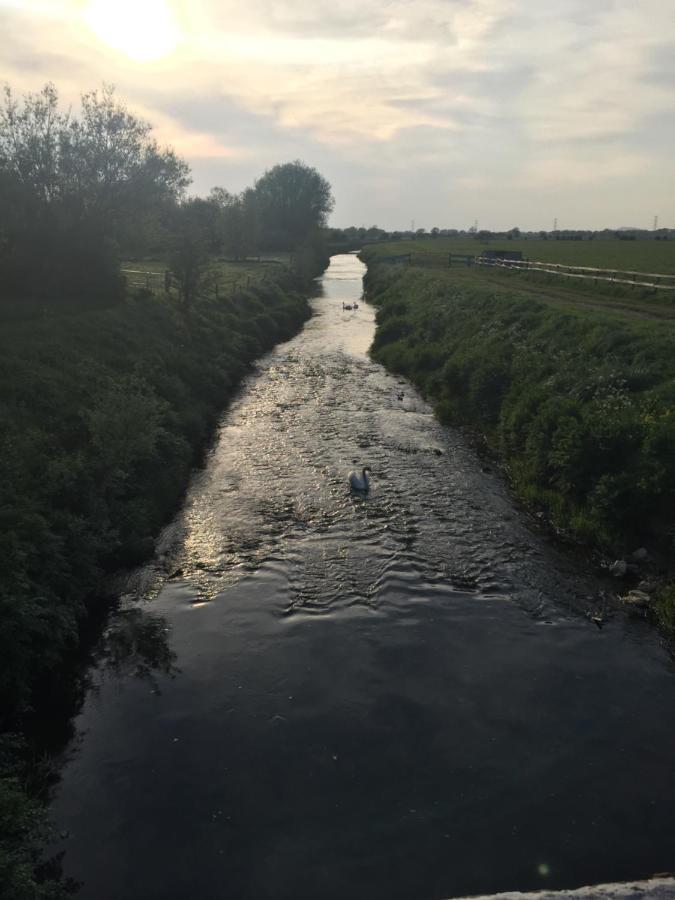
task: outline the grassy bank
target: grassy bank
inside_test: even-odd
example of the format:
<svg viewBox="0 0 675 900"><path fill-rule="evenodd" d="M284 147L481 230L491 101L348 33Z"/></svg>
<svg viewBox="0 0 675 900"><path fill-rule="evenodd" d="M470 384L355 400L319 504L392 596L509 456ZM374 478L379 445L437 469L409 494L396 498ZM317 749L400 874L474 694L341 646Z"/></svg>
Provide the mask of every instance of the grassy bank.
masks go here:
<svg viewBox="0 0 675 900"><path fill-rule="evenodd" d="M544 511L558 527L603 551L620 555L645 545L665 561L672 561L675 531L675 328L670 323L559 303L540 302L530 293L455 277L450 273L378 264L372 253L366 282L369 297L378 307L373 356L392 370L411 379L434 404L440 419L481 432L508 467L517 494Z"/></svg>
<svg viewBox="0 0 675 900"><path fill-rule="evenodd" d="M102 577L111 570L139 562L152 551L154 535L180 503L191 470L199 458L228 399L251 362L278 341L292 336L307 316L306 285L283 266L268 266L259 278L255 273L230 273L240 286L225 290L227 272L223 271L219 299L209 290L187 311L170 297L139 290L120 305L105 308L34 310L22 318L9 315L0 331L0 699L3 732L21 732L44 683L57 675L78 644L78 635ZM23 791L21 756L10 747L0 762L0 854L0 882L6 897L58 897L58 887L34 884L32 874L40 842L40 809Z"/></svg>

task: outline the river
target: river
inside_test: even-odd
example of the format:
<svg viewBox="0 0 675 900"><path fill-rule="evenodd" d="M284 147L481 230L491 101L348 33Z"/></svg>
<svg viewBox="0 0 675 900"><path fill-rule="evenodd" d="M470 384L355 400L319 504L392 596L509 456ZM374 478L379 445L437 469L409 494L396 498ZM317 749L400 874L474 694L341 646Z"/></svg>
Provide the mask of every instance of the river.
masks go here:
<svg viewBox="0 0 675 900"><path fill-rule="evenodd" d="M80 897L95 900L272 900L424 900L500 890L558 887L641 877L673 868L675 674L670 658L648 625L614 613L600 630L585 613L603 608L606 585L574 552L550 545L458 432L440 426L415 390L368 359L375 311L362 300L353 312L341 307L360 298L363 266L353 255L334 256L303 332L259 361L226 413L205 466L193 479L183 510L159 540L157 559L129 578L90 672L88 689L52 802L68 874L83 882ZM349 494L347 472L370 464L374 486L367 498Z"/></svg>

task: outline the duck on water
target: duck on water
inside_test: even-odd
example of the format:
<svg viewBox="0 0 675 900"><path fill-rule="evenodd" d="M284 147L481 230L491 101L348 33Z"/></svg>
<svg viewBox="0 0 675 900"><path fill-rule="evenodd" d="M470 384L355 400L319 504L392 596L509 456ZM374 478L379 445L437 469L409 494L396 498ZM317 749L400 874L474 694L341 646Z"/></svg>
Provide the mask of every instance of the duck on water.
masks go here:
<svg viewBox="0 0 675 900"><path fill-rule="evenodd" d="M368 466L362 467L361 474L356 470L350 471L348 478L351 489L363 493L368 493L370 489L370 482L369 473L372 473L372 469Z"/></svg>

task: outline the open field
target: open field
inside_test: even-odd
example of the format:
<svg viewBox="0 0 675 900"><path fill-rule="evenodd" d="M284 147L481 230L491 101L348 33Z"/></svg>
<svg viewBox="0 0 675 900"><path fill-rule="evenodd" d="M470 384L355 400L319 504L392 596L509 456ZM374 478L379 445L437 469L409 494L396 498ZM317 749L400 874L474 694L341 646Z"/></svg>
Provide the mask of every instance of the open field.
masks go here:
<svg viewBox="0 0 675 900"><path fill-rule="evenodd" d="M360 255L367 262L404 253L412 253L413 266L432 267L452 284L491 286L512 293L517 293L544 303L564 307L574 306L603 311L630 318L653 319L675 321L675 291L659 291L611 283L595 283L591 280L571 280L538 272L459 265L448 266L448 253L480 253L487 245L474 241L443 239L423 241L391 242L366 246ZM675 270L671 262L666 265L666 251L675 258L675 243L607 241L581 242L540 241L505 241L503 246L494 242L489 247L496 249L528 249L542 256L552 247L552 253L546 261L553 261L552 254L559 253L558 261L569 264L606 266L612 259L626 267L643 264L648 253L640 257L639 249L657 247L662 255L660 267L664 274ZM574 249L583 247L584 254L596 248L597 254L587 259L573 259ZM629 248L625 258L619 260L618 253L625 247ZM650 261L656 264L659 260L655 257ZM436 249L437 244L446 249Z"/></svg>
<svg viewBox="0 0 675 900"><path fill-rule="evenodd" d="M214 293L217 285L219 291L226 293L235 290L267 282L274 271L284 264L281 258L267 259L249 259L236 262L215 257L208 265L203 284L203 290ZM159 259L145 259L140 261L126 261L122 263L121 272L126 277L129 289L146 287L154 292L164 292L164 274L167 268L167 261ZM175 293L175 288L171 291Z"/></svg>
<svg viewBox="0 0 675 900"><path fill-rule="evenodd" d="M675 323L675 295L645 290L632 290L594 284L590 281L570 282L565 279L533 273L521 273L511 270L455 267L438 273L454 284L493 286L499 290L536 300L549 305L597 310L629 318L664 320Z"/></svg>
<svg viewBox="0 0 675 900"><path fill-rule="evenodd" d="M493 239L488 242L475 239L438 237L417 240L389 242L377 245L377 255L412 253L416 259L447 264L449 253L479 255L489 249L519 250L529 259L561 264L668 274L675 274L675 242L648 240L637 241L617 240L568 241L562 240L519 240Z"/></svg>

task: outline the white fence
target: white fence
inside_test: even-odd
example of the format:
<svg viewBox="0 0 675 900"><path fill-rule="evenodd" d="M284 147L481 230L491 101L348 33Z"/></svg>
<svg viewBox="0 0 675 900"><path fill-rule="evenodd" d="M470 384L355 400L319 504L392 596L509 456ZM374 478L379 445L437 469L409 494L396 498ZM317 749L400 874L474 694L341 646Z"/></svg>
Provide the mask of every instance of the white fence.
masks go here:
<svg viewBox="0 0 675 900"><path fill-rule="evenodd" d="M169 281L167 279L167 273L147 270L139 270L127 268L121 268L121 273L127 280L128 286L140 287L144 287L151 290L168 290Z"/></svg>
<svg viewBox="0 0 675 900"><path fill-rule="evenodd" d="M530 260L512 260L480 256L475 258L475 264L481 266L502 268L517 271L534 271L563 277L590 280L594 282L607 282L625 285L632 287L641 287L659 290L675 290L675 274L662 274L594 268L581 266L573 266Z"/></svg>

